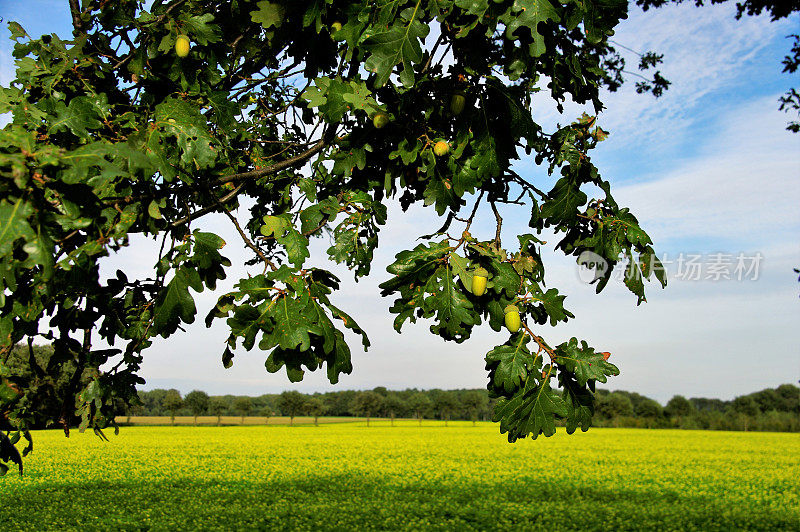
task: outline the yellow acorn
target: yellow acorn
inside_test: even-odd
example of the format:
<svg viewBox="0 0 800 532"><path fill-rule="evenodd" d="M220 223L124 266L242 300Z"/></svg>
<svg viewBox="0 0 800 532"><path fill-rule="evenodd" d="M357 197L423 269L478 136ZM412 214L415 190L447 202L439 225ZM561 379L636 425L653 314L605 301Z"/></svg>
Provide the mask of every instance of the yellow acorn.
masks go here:
<svg viewBox="0 0 800 532"><path fill-rule="evenodd" d="M389 115L383 112L378 112L372 117L374 127L377 129L380 129L386 126L390 121Z"/></svg>
<svg viewBox="0 0 800 532"><path fill-rule="evenodd" d="M473 294L477 296L481 296L485 293L486 289L488 274L487 270L481 267L479 267L474 271L472 279L471 290Z"/></svg>
<svg viewBox="0 0 800 532"><path fill-rule="evenodd" d="M514 333L518 331L521 325L521 320L518 307L514 305L508 305L504 310L504 319L505 325L510 332Z"/></svg>
<svg viewBox="0 0 800 532"><path fill-rule="evenodd" d="M185 57L189 54L191 41L189 39L186 35L178 35L176 39L175 46L175 51L177 56L181 58Z"/></svg>
<svg viewBox="0 0 800 532"><path fill-rule="evenodd" d="M449 152L450 146L446 141L441 140L435 143L433 150L436 155L440 157L445 155Z"/></svg>

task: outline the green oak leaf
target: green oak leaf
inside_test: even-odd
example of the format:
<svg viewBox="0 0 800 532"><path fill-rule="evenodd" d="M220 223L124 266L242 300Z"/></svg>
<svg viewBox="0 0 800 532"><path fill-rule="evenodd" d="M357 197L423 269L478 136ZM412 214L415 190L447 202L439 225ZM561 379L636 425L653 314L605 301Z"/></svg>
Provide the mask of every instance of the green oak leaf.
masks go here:
<svg viewBox="0 0 800 532"><path fill-rule="evenodd" d="M455 5L466 11L467 14L479 17L482 17L489 7L489 0L456 0Z"/></svg>
<svg viewBox="0 0 800 532"><path fill-rule="evenodd" d="M574 318L573 314L564 308L563 303L566 296L559 294L557 289L552 288L543 293L534 296L536 300L540 301L550 319L550 323L554 326L560 321L566 322L569 318Z"/></svg>
<svg viewBox="0 0 800 532"><path fill-rule="evenodd" d="M591 426L595 408L594 396L591 391L584 386L580 386L569 374L562 371L559 375L560 383L563 389L562 396L567 407L566 428L568 434L573 434L579 426L583 432L587 431Z"/></svg>
<svg viewBox="0 0 800 532"><path fill-rule="evenodd" d="M576 376L577 381L580 386L585 386L587 382L591 380L606 383L608 376L614 376L619 374L618 368L604 359L604 355L596 352L583 340L579 346L577 338L572 337L569 341L558 345L555 350L557 364Z"/></svg>
<svg viewBox="0 0 800 532"><path fill-rule="evenodd" d="M305 90L302 94L303 99L308 101L310 107L318 107L328 122L335 123L340 122L347 113L349 104L344 99L344 94L352 94L352 89L349 84L339 79L333 79L326 77L321 77L314 80L314 85Z"/></svg>
<svg viewBox="0 0 800 532"><path fill-rule="evenodd" d="M515 0L512 6L499 19L506 24L506 34L507 38L513 38L519 29L524 26L528 28L533 39L533 43L529 47L529 53L531 57L539 57L547 51L543 35L539 31L538 25L549 20L558 22L560 18L559 11L547 0Z"/></svg>
<svg viewBox="0 0 800 532"><path fill-rule="evenodd" d="M85 139L91 138L88 130L93 129L98 129L104 125L101 121L103 117L100 111L100 104L98 101L86 96L79 96L72 99L67 106L63 101L57 101L55 109L56 116L55 120L50 121L48 131L52 133L64 130L70 130L75 136Z"/></svg>
<svg viewBox="0 0 800 532"><path fill-rule="evenodd" d="M397 290L404 285L421 281L426 281L436 268L438 263L451 248L446 241L437 243L431 243L430 245L420 244L412 250L406 250L397 254L394 262L387 267L387 271L396 277L378 285L382 290L381 295L386 296Z"/></svg>
<svg viewBox="0 0 800 532"><path fill-rule="evenodd" d="M504 292L509 297L513 298L519 292L521 285L521 278L514 268L512 264L504 262L502 263L494 262L490 264L490 270L492 274L491 279L491 284L487 283L487 286L491 286L494 291L499 293Z"/></svg>
<svg viewBox="0 0 800 532"><path fill-rule="evenodd" d="M413 86L415 77L413 65L422 62L423 55L420 43L429 33L429 26L413 18L406 24L395 24L386 31L373 35L363 44L370 54L365 63L365 68L376 75L375 86L380 87L386 84L390 77L395 66L401 64L403 68L399 74L401 83L407 87Z"/></svg>
<svg viewBox="0 0 800 532"><path fill-rule="evenodd" d="M221 37L221 32L220 27L211 23L216 19L212 13L204 13L206 14L192 16L185 20L184 25L186 29L186 33L190 35L198 44L204 45L220 41Z"/></svg>
<svg viewBox="0 0 800 532"><path fill-rule="evenodd" d="M180 149L180 158L183 163L196 168L207 168L214 164L217 157L217 150L213 147L214 139L209 131L205 117L193 106L185 101L170 97L156 106L155 118L157 129L153 131L147 143L149 149L161 154L167 148L158 141L164 137L174 137Z"/></svg>
<svg viewBox="0 0 800 532"><path fill-rule="evenodd" d="M453 270L454 274L458 275L459 278L464 287L468 292L472 292L472 279L473 275L471 271L468 270L468 260L454 252L449 254L449 263Z"/></svg>
<svg viewBox="0 0 800 532"><path fill-rule="evenodd" d="M459 342L467 339L472 326L480 321L478 315L474 312L472 303L468 300L463 291L458 289L452 269L446 265L442 265L435 270L434 274L430 276L425 286L425 290L429 294L424 300L423 306L426 310L435 312L436 323L430 326L430 331L445 338Z"/></svg>
<svg viewBox="0 0 800 532"><path fill-rule="evenodd" d="M493 386L506 392L512 392L522 387L524 380L528 375L529 371L534 369L534 358L526 344L531 340L527 334L518 333L505 344L497 346L486 354L486 367L491 373Z"/></svg>
<svg viewBox="0 0 800 532"><path fill-rule="evenodd" d="M263 0L257 3L258 10L251 12L250 16L253 22L261 24L263 28L268 29L272 27L280 27L283 21L284 11L283 7L278 4Z"/></svg>
<svg viewBox="0 0 800 532"><path fill-rule="evenodd" d="M260 233L265 237L273 236L275 237L282 236L289 224L288 220L284 217L280 216L271 216L267 215L262 218L263 224L260 228Z"/></svg>
<svg viewBox="0 0 800 532"><path fill-rule="evenodd" d="M226 244L224 240L216 234L207 232L196 231L193 233L194 243L194 250L193 261L199 267L205 269L210 268L213 264L222 262L224 258L221 255L218 250L223 248Z"/></svg>
<svg viewBox="0 0 800 532"><path fill-rule="evenodd" d="M165 337L174 332L180 323L193 323L196 312L195 302L189 291L190 287L196 292L202 292L203 286L199 275L196 270L186 267L181 267L176 272L173 278L167 285L161 294L155 308L153 324L155 331Z"/></svg>
<svg viewBox="0 0 800 532"><path fill-rule="evenodd" d="M500 427L501 433L508 433L508 440L512 443L518 439L529 435L535 440L540 433L551 437L555 432L555 418L566 418L568 414L567 406L562 398L550 387L549 380L543 382L535 385L529 386L509 399L504 397L498 400L494 410L493 421L500 421Z"/></svg>
<svg viewBox="0 0 800 532"><path fill-rule="evenodd" d="M283 295L270 306L269 314L274 321L274 326L269 333L265 332L264 336L259 344L259 348L265 351L277 346L285 350L299 349L301 351L309 350L311 343L310 332L319 335L323 333L320 327L311 321L305 307L299 300Z"/></svg>
<svg viewBox="0 0 800 532"><path fill-rule="evenodd" d="M14 242L20 238L30 241L36 239L36 234L28 222L28 218L33 214L33 207L21 198L13 203L9 202L5 199L0 200L0 256L5 257L10 257Z"/></svg>
<svg viewBox="0 0 800 532"><path fill-rule="evenodd" d="M542 205L539 216L545 219L552 219L553 221L548 220L548 225L554 225L554 222L568 221L574 219L579 208L586 203L587 197L585 193L581 191L579 187L566 178L561 177L548 194L546 199Z"/></svg>

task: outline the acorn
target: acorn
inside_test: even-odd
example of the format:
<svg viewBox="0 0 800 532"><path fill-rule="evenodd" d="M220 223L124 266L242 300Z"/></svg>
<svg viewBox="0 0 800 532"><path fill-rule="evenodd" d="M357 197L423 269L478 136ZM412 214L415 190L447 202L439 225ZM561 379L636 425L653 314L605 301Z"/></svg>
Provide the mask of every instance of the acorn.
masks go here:
<svg viewBox="0 0 800 532"><path fill-rule="evenodd" d="M471 289L472 293L476 296L482 296L486 291L488 272L484 268L480 267L474 271L472 279Z"/></svg>
<svg viewBox="0 0 800 532"><path fill-rule="evenodd" d="M521 320L519 310L517 306L513 305L508 305L504 310L504 320L506 328L511 332L514 333L518 331L521 325Z"/></svg>
<svg viewBox="0 0 800 532"><path fill-rule="evenodd" d="M456 116L460 114L464 109L466 102L466 94L462 91L456 91L451 95L450 106L451 113Z"/></svg>
<svg viewBox="0 0 800 532"><path fill-rule="evenodd" d="M374 115L372 119L373 125L376 129L380 129L386 126L390 121L389 115L383 112L379 112Z"/></svg>
<svg viewBox="0 0 800 532"><path fill-rule="evenodd" d="M191 42L188 36L182 34L177 36L175 43L175 51L177 56L181 58L185 57L189 54Z"/></svg>

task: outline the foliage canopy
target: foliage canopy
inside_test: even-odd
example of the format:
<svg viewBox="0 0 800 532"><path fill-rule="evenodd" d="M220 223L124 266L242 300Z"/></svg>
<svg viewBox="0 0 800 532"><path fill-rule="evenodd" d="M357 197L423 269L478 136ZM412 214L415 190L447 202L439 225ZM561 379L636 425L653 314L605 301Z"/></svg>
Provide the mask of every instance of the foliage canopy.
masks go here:
<svg viewBox="0 0 800 532"><path fill-rule="evenodd" d="M499 398L494 416L510 440L554 432L556 419L565 419L569 432L591 425L594 384L619 373L607 356L575 338L555 346L540 331L572 317L557 288L546 288L539 235L546 229L561 236L556 247L571 256L592 252L610 265L598 275L597 292L606 286L615 263L627 264L626 285L642 303L645 277L666 281L649 239L629 209L618 205L588 153L607 135L589 115L547 133L532 117L531 95L545 90L561 109L567 99L602 110L601 88L617 89L623 72L609 37L628 9L626 0L581 1L519 0L267 1L156 0L148 11L136 0L72 2L73 40L47 35L32 39L18 23L11 23L17 79L0 90L0 113L11 112L12 122L0 131L0 351L0 409L15 442L31 428L35 416L25 399L47 383L15 377L4 362L18 341L39 337L54 344L50 364L74 364L59 420L80 416L80 428L99 430L113 423L114 401L134 402L143 353L157 336L167 338L197 318L196 293L214 289L232 265L222 252L223 238L196 225L212 212L227 219L253 254L250 264L264 265L263 273L242 279L206 314L206 323L224 319L230 331L221 361L229 368L238 348L262 350L268 372L285 371L292 382L324 366L331 383L352 369L345 328L360 336L364 349L370 345L366 332L328 297L339 287L339 278L315 264L309 252L310 239L329 234L328 258L349 268L357 278L367 275L391 201L406 209L421 202L444 219L418 246L398 254L380 294L393 297L394 328L425 318L444 340L463 342L482 323L500 332L508 304L519 307L524 326L486 355L490 394ZM159 240L153 275L141 278L120 269L109 278L101 274L101 262L142 237ZM529 231L503 243L498 205L516 206L529 212ZM548 191L513 170L513 162L528 155L558 178ZM469 232L478 210L491 209L498 223L495 236L484 241ZM488 273L485 295L471 293L473 271ZM658 74L643 90L662 91L666 83ZM174 47L180 34L192 41L187 54ZM650 54L640 67L653 68L661 58Z"/></svg>

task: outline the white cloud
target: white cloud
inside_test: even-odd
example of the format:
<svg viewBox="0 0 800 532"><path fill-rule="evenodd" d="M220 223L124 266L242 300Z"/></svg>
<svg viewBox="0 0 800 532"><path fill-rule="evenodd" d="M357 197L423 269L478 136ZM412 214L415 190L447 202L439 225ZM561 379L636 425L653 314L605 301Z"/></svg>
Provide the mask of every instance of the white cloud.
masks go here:
<svg viewBox="0 0 800 532"><path fill-rule="evenodd" d="M666 155L673 159L681 156L679 149L685 146L685 139L696 137L698 130L714 136L704 122L717 116L718 106L734 96L743 97L754 88L753 70L768 68L768 79L773 80L780 69L780 61L789 48L783 36L796 30L798 16L771 23L767 16L735 18L735 6L731 4L704 6L700 8L686 3L643 12L632 6L629 19L619 25L613 39L622 45L642 52L649 51L664 54L664 62L657 67L672 84L660 99L635 93L636 76L626 75L627 83L618 92L605 94L602 99L607 109L601 114L600 124L612 133L603 150L633 149L639 152L628 153L629 157L648 161L659 155ZM557 113L547 91L542 91L534 101L534 118L546 126L570 122L584 110L593 114L592 106L584 107L568 102L563 115ZM638 72L638 56L619 47L628 64L626 70ZM778 43L781 53L768 50ZM771 103L772 108L777 107L777 97ZM735 96L733 88L743 93ZM648 150L640 150L646 143Z"/></svg>
<svg viewBox="0 0 800 532"><path fill-rule="evenodd" d="M700 146L695 158L667 169L657 179L615 187L615 198L623 204L635 206L635 211L655 240L701 238L734 240L746 246L771 245L776 239L784 240L800 228L800 185L800 137L784 130L785 116L774 108L775 98L769 97L748 102L738 107L720 106L716 109L724 117L715 121L715 136L697 139Z"/></svg>

